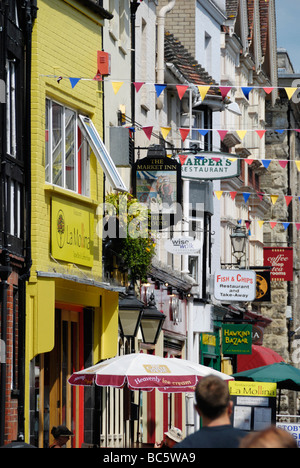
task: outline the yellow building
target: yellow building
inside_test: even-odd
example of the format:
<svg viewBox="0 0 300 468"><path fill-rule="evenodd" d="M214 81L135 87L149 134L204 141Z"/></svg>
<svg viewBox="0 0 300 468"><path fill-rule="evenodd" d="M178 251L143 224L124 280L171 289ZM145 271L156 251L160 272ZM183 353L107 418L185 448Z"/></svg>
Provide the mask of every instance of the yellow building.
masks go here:
<svg viewBox="0 0 300 468"><path fill-rule="evenodd" d="M104 185L103 169L108 182L116 189L124 188L116 170L99 137L103 129L103 100L102 83L93 79L97 73L97 52L102 50L102 27L112 16L92 0L37 0L38 10L32 36L32 86L31 217L31 238L32 260L31 276L27 284L26 301L25 440L41 447L47 447L52 440L51 428L60 424L66 425L73 431L72 446L80 447L83 442L91 442L91 430L93 415L92 390L75 389L66 382L72 372L117 354L118 340L118 298L120 289L102 281L102 240L97 234L97 207L103 201Z"/></svg>

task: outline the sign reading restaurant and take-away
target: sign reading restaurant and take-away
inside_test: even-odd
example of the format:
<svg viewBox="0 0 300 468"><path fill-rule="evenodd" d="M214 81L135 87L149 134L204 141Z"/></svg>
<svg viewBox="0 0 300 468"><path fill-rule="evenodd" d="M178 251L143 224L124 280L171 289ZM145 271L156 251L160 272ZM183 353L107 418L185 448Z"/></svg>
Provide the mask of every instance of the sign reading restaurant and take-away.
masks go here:
<svg viewBox="0 0 300 468"><path fill-rule="evenodd" d="M94 213L92 209L64 200L56 198L52 198L51 213L51 252L53 257L58 260L81 265L89 267L93 267L93 252L94 244L93 240L94 224Z"/></svg>
<svg viewBox="0 0 300 468"><path fill-rule="evenodd" d="M214 298L222 302L251 302L255 300L256 296L256 275L255 271L249 270L217 270L215 274L214 283Z"/></svg>
<svg viewBox="0 0 300 468"><path fill-rule="evenodd" d="M271 273L271 281L277 282L286 281L293 281L293 248L287 247L274 248L264 247L264 266L272 266Z"/></svg>
<svg viewBox="0 0 300 468"><path fill-rule="evenodd" d="M182 178L202 180L216 180L237 177L240 175L240 160L233 155L228 153L214 152L202 152L196 155L194 154L179 154L176 158L181 164Z"/></svg>

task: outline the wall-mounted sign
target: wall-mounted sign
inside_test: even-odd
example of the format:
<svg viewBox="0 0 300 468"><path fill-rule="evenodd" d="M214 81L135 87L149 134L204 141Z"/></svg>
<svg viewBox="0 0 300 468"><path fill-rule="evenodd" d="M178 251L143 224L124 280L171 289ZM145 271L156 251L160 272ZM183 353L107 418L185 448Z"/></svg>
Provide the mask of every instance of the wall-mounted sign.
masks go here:
<svg viewBox="0 0 300 468"><path fill-rule="evenodd" d="M182 219L181 200L182 200L181 177L181 165L175 160L162 155L160 156L147 157L136 162L133 166L133 178L132 182L134 195L139 202L147 205L151 213L151 230L158 230L163 229L175 224Z"/></svg>
<svg viewBox="0 0 300 468"><path fill-rule="evenodd" d="M272 266L271 275L271 281L293 281L293 248L286 247L278 248L274 248L264 247L264 266Z"/></svg>
<svg viewBox="0 0 300 468"><path fill-rule="evenodd" d="M228 153L214 152L202 152L197 155L191 154L183 154L176 157L181 164L182 174L182 178L190 179L215 180L237 177L240 175L240 161L234 157L234 155Z"/></svg>
<svg viewBox="0 0 300 468"><path fill-rule="evenodd" d="M222 324L222 354L252 354L252 325L245 324L241 325L229 324Z"/></svg>
<svg viewBox="0 0 300 468"><path fill-rule="evenodd" d="M53 257L58 260L90 267L93 267L94 214L93 210L65 200L53 198L51 209L51 252Z"/></svg>
<svg viewBox="0 0 300 468"><path fill-rule="evenodd" d="M165 248L169 253L181 255L192 255L198 253L201 248L201 244L200 240L195 239L192 237L178 237L180 238L175 238L167 240L166 240L164 244Z"/></svg>
<svg viewBox="0 0 300 468"><path fill-rule="evenodd" d="M215 274L214 283L214 297L221 302L253 302L256 296L256 275L255 271L249 270L217 270Z"/></svg>
<svg viewBox="0 0 300 468"><path fill-rule="evenodd" d="M271 282L270 275L271 277L270 271L256 271L256 295L255 302L270 302L271 300Z"/></svg>

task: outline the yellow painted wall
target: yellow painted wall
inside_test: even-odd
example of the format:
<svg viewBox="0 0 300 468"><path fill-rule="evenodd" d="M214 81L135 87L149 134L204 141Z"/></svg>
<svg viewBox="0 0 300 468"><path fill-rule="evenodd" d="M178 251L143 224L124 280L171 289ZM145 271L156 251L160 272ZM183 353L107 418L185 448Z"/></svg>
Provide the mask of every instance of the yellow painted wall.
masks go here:
<svg viewBox="0 0 300 468"><path fill-rule="evenodd" d="M102 136L102 101L101 84L96 81L88 81L82 80L72 89L68 77L93 78L97 71L97 51L102 49L101 28L101 18L74 1L54 0L38 0L38 12L33 31L32 80L32 255L33 259L32 276L36 270L48 271L49 267L55 267L55 263L50 257L50 199L54 192L61 197L88 206L92 203L96 214L96 205L102 201L103 181L102 170L92 153L90 167L91 189L90 200L86 197L73 195L72 192L58 188L53 191L49 185L45 183L45 105L46 97L52 98L84 114L88 114L92 119L98 131ZM94 240L95 250L95 261L92 269L81 267L94 275L101 276L101 243L95 232ZM54 75L64 77L58 83ZM73 8L72 4L77 5L79 9ZM94 20L86 15L87 11ZM72 274L78 274L75 269Z"/></svg>

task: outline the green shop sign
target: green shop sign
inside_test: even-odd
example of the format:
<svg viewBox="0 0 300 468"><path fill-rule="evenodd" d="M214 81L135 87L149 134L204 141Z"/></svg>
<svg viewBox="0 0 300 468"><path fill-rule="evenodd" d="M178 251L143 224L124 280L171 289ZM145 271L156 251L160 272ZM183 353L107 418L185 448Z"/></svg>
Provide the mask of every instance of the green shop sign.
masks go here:
<svg viewBox="0 0 300 468"><path fill-rule="evenodd" d="M252 354L252 325L248 325L244 324L243 325L223 324L222 327L222 353L226 355L227 354Z"/></svg>

